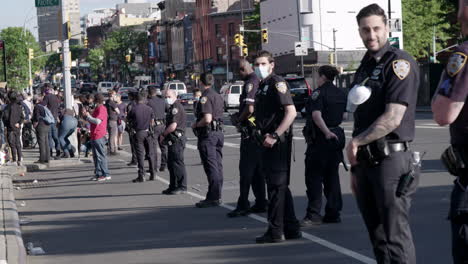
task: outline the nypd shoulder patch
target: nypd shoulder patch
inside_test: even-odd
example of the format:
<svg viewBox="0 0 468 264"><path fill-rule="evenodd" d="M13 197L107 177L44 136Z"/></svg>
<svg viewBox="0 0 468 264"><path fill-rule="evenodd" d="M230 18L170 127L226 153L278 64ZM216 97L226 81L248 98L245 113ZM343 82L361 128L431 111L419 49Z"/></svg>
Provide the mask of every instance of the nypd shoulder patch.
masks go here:
<svg viewBox="0 0 468 264"><path fill-rule="evenodd" d="M320 91L319 90L315 90L311 95L311 99L314 100L315 100L319 97L320 93Z"/></svg>
<svg viewBox="0 0 468 264"><path fill-rule="evenodd" d="M177 108L173 108L171 113L173 114L171 115L176 115L178 113L178 109Z"/></svg>
<svg viewBox="0 0 468 264"><path fill-rule="evenodd" d="M202 97L200 100L201 105L202 104L205 104L207 102L207 98L206 97Z"/></svg>
<svg viewBox="0 0 468 264"><path fill-rule="evenodd" d="M249 83L247 86L247 93L250 93L252 91L253 87L254 87L252 83Z"/></svg>
<svg viewBox="0 0 468 264"><path fill-rule="evenodd" d="M462 70L465 65L467 61L467 55L463 53L459 52L454 52L450 57L446 67L447 74L451 77L455 76Z"/></svg>
<svg viewBox="0 0 468 264"><path fill-rule="evenodd" d="M279 82L276 83L276 88L280 93L285 94L287 90L287 86L285 82L283 81Z"/></svg>
<svg viewBox="0 0 468 264"><path fill-rule="evenodd" d="M409 62L408 61L403 59L401 59L393 61L392 66L393 66L393 70L396 76L401 80L405 79L407 77L411 70L411 66Z"/></svg>

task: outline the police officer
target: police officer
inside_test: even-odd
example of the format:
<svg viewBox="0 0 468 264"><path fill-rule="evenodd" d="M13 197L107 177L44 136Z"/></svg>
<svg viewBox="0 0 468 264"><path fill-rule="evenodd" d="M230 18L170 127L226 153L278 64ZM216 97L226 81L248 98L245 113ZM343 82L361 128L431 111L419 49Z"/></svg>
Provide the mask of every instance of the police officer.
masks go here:
<svg viewBox="0 0 468 264"><path fill-rule="evenodd" d="M202 86L203 92L198 105L196 122L191 125L198 138L198 147L204 170L207 175L209 185L205 200L196 203L196 207L201 208L219 206L221 202L221 195L223 183L222 149L224 144L224 136L223 132L222 119L224 111L224 105L223 98L210 87L214 84L214 75L207 73L203 73L200 77L200 81Z"/></svg>
<svg viewBox="0 0 468 264"><path fill-rule="evenodd" d="M165 124L167 104L163 98L157 95L157 87L149 87L149 98L147 103L153 110L155 121L154 138L158 139L165 129ZM152 147L154 148L155 156L155 164L157 164L157 151L156 151L158 144L162 153L161 154L160 171L164 171L166 167L167 161L167 146L163 144L159 144L159 140L154 140Z"/></svg>
<svg viewBox="0 0 468 264"><path fill-rule="evenodd" d="M128 114L128 120L131 126L135 131L135 138L134 138L136 157L137 155L138 173L138 177L131 182L137 183L145 181L145 172L144 168L145 154L145 145L152 146L153 144L153 136L151 133L151 126L154 126L154 118L153 111L150 106L145 105L146 93L140 92L136 97L137 102L132 108ZM155 174L156 174L154 160L154 148L150 147L149 146L147 155L149 156L148 163L149 161L150 180L154 180Z"/></svg>
<svg viewBox="0 0 468 264"><path fill-rule="evenodd" d="M289 188L292 145L292 125L297 113L287 84L284 79L273 73L275 64L271 53L267 51L260 51L255 61L255 73L262 80L256 95L255 110L255 120L258 130L256 133L256 137L262 147L262 162L267 184L269 201L268 210L268 228L265 234L256 238L256 243L270 243L281 242L285 239L295 239L301 237L300 227L294 211L294 204L291 192Z"/></svg>
<svg viewBox="0 0 468 264"><path fill-rule="evenodd" d="M468 124L468 66L466 65L468 56L468 41L465 41L455 49L454 53L450 57L432 104L432 109L435 121L442 126L450 124L451 146L458 154L460 159L466 164L468 164ZM455 170L450 172L457 176L452 192L449 218L451 222L452 236L452 250L453 262L456 264L464 264L468 262L468 169L454 164ZM461 25L463 35L468 37L468 5L467 1L459 0L458 19Z"/></svg>
<svg viewBox="0 0 468 264"><path fill-rule="evenodd" d="M135 148L135 131L134 129L129 122L128 118L128 114L127 116L126 124L127 122L126 130L129 136L129 140L131 149L131 161L126 165L129 166L136 166L137 164L137 158ZM136 97L138 94L137 90L132 88L133 89L129 89L128 94L129 102L126 109L126 112L129 113L133 108L136 104Z"/></svg>
<svg viewBox="0 0 468 264"><path fill-rule="evenodd" d="M161 134L160 139L161 144L168 144L168 166L170 177L170 183L168 189L164 190L162 194L179 194L187 192L187 183L186 170L184 160L184 152L186 140L185 134L186 114L184 108L177 99L175 91L171 89L168 89L164 91L166 103L171 107L169 107L166 119L166 126L164 132Z"/></svg>
<svg viewBox="0 0 468 264"><path fill-rule="evenodd" d="M255 97L260 80L255 74L249 62L244 59L240 61L240 75L244 80L243 89L240 98L239 112L231 116L233 123L241 132L240 161L239 160L240 183L240 194L238 200L236 209L227 214L228 217L233 217L244 216L253 213L261 213L266 212L267 202L266 198L265 179L261 166L261 148L259 148L252 134L253 130L252 123L248 120L252 115L254 111ZM256 199L254 206L250 207L249 199L249 194L250 186L251 186Z"/></svg>
<svg viewBox="0 0 468 264"><path fill-rule="evenodd" d="M345 139L344 130L339 126L345 116L346 102L346 93L334 85L333 81L338 74L338 70L332 66L325 65L320 67L318 70L319 77L317 81L318 88L312 94L309 98L306 106L307 112L307 119L304 134L307 144L305 163L305 178L307 189L308 204L306 215L301 223L303 227L323 223L334 223L341 222L340 216L340 212L342 208L342 197L339 176L339 164L343 159L343 154L342 150L345 144ZM327 202L325 208L325 215L322 220L321 216L322 198L322 183Z"/></svg>
<svg viewBox="0 0 468 264"><path fill-rule="evenodd" d="M413 165L412 154L408 144L413 140L415 131L415 111L419 78L418 66L412 57L405 52L389 45L387 20L384 10L376 4L372 4L360 10L357 16L359 32L367 51L355 75L354 84L348 95L348 101L357 106L354 114L354 126L353 137L347 146L346 151L351 167L351 187L355 195L372 243L377 263L403 263L412 264L416 263L415 251L408 219L412 193L416 191L419 175L419 169ZM405 194L397 194L400 185L404 187ZM405 182L410 175L414 180Z"/></svg>

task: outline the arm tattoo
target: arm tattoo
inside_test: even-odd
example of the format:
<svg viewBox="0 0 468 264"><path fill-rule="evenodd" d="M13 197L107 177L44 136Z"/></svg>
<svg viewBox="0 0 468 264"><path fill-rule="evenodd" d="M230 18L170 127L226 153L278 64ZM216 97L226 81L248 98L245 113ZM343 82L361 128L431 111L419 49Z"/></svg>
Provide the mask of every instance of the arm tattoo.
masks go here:
<svg viewBox="0 0 468 264"><path fill-rule="evenodd" d="M359 146L365 145L370 143L374 141L387 135L399 126L407 108L405 105L391 103L387 104L385 112L366 130L354 138L358 145Z"/></svg>

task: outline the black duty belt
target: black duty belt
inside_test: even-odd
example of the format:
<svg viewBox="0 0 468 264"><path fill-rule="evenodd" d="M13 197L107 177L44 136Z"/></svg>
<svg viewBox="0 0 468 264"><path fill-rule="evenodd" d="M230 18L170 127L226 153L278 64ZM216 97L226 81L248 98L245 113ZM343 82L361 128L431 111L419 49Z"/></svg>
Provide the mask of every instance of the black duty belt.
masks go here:
<svg viewBox="0 0 468 264"><path fill-rule="evenodd" d="M409 143L407 142L401 142L393 143L389 142L388 145L389 150L392 154L394 152L407 151L409 148Z"/></svg>

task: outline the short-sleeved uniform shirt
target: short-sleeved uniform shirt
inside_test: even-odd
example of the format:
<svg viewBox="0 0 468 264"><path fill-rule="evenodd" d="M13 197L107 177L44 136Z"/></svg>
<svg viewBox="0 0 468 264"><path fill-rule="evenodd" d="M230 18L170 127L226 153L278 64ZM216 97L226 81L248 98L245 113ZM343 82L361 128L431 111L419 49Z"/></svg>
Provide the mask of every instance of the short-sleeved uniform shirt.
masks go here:
<svg viewBox="0 0 468 264"><path fill-rule="evenodd" d="M90 134L91 136L91 140L96 140L101 138L105 136L107 132L107 124L108 116L107 109L104 105L100 105L93 111L92 116L94 118L100 119L102 122L98 125L91 123L91 130Z"/></svg>
<svg viewBox="0 0 468 264"><path fill-rule="evenodd" d="M110 100L110 99L106 101L106 106L108 111L109 121L117 121L118 119L118 113L114 110L119 107L117 105L117 104L114 100Z"/></svg>
<svg viewBox="0 0 468 264"><path fill-rule="evenodd" d="M390 103L401 104L407 106L406 111L400 125L385 137L389 142L397 142L412 141L415 133L415 115L417 96L419 85L419 67L413 58L406 52L391 46L387 43L381 50L374 54L367 52L363 59L355 75L355 79L352 85L359 84L364 85L371 88L372 92L371 97L365 102L358 106L354 114L354 127L353 136L357 136L371 126L373 122L385 112L386 105Z"/></svg>
<svg viewBox="0 0 468 264"><path fill-rule="evenodd" d="M154 117L153 110L149 105L139 103L134 105L128 114L128 118L131 123L132 123L132 127L137 131L145 130L149 129L151 122L151 121Z"/></svg>
<svg viewBox="0 0 468 264"><path fill-rule="evenodd" d="M450 57L447 65L439 85L438 94L446 97L456 102L463 102L465 103L460 113L455 121L450 126L451 144L458 145L468 145L468 68L467 64L468 48L468 41L466 41L458 46Z"/></svg>
<svg viewBox="0 0 468 264"><path fill-rule="evenodd" d="M223 116L224 108L224 104L222 96L215 91L211 88L204 90L197 106L197 122L201 120L205 114L212 114L212 121L221 121Z"/></svg>
<svg viewBox="0 0 468 264"><path fill-rule="evenodd" d="M282 77L272 74L261 82L256 94L255 111L254 115L256 124L261 130L263 134L269 133L273 133L283 119L285 114L284 106L293 105L293 102L287 82Z"/></svg>
<svg viewBox="0 0 468 264"><path fill-rule="evenodd" d="M327 82L313 91L307 102L306 108L307 112L307 126L315 127L316 126L312 119L312 112L316 111L320 111L323 119L327 127L337 127L342 123L343 115L346 109L346 96L345 92L341 89L337 88L332 82ZM321 132L320 129L316 129L316 132Z"/></svg>
<svg viewBox="0 0 468 264"><path fill-rule="evenodd" d="M167 114L166 119L167 126L175 122L177 125L176 130L184 131L185 133L186 121L186 113L184 108L180 103L179 101L175 101L170 107L168 110Z"/></svg>
<svg viewBox="0 0 468 264"><path fill-rule="evenodd" d="M166 116L166 111L167 105L164 99L161 98L157 96L153 96L155 97L152 97L148 100L147 105L151 107L153 110L154 118L157 120L163 120Z"/></svg>
<svg viewBox="0 0 468 264"><path fill-rule="evenodd" d="M248 105L254 105L255 103L255 99L256 93L258 89L260 81L258 77L257 77L255 73L251 73L247 78L244 84L242 92L239 99L239 113L242 113Z"/></svg>

